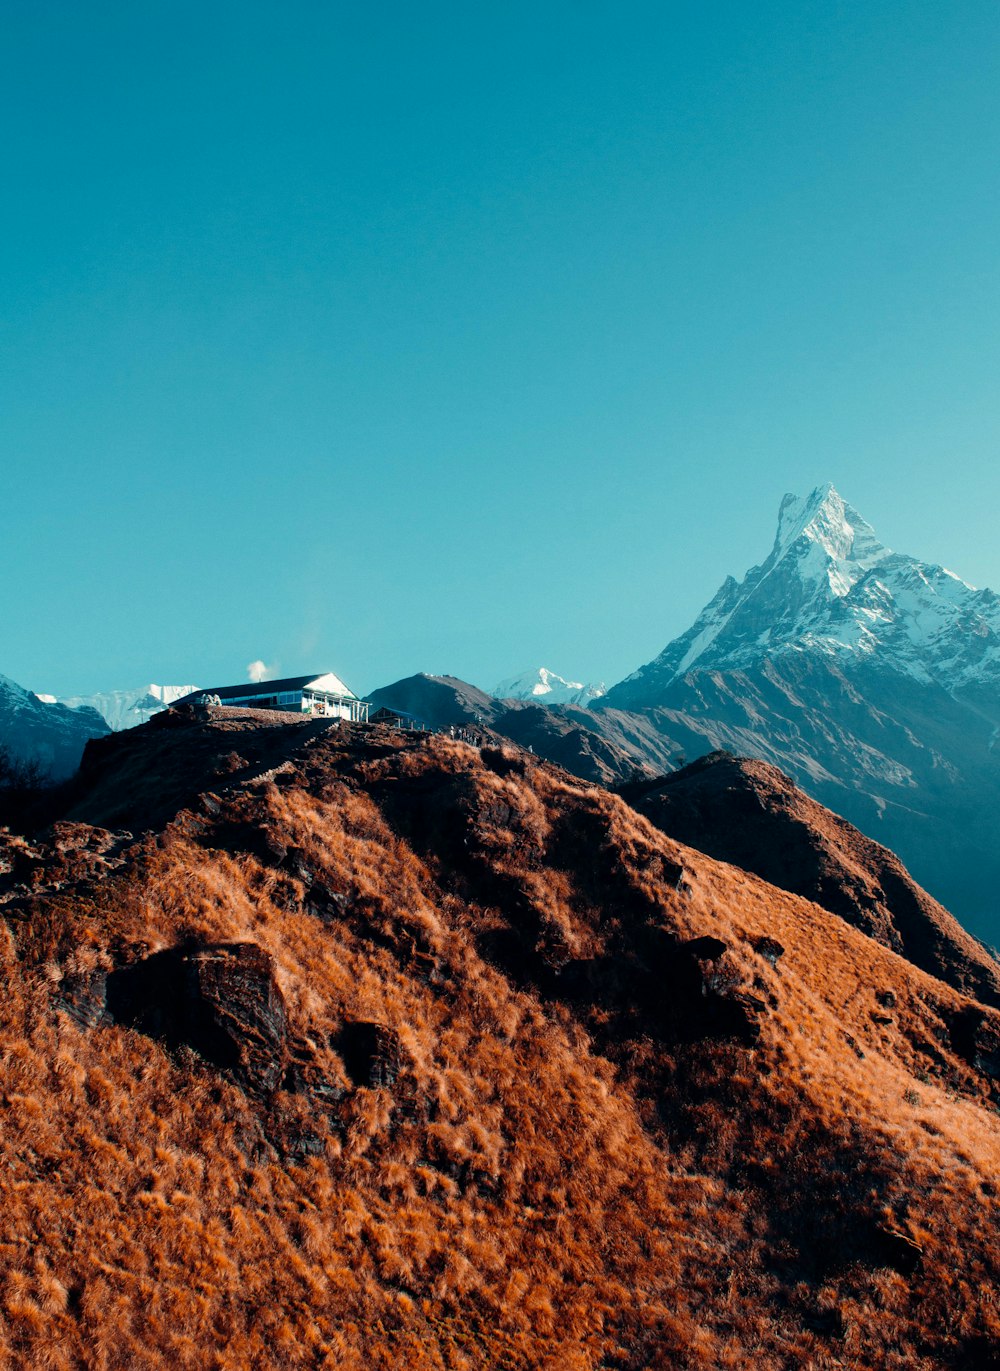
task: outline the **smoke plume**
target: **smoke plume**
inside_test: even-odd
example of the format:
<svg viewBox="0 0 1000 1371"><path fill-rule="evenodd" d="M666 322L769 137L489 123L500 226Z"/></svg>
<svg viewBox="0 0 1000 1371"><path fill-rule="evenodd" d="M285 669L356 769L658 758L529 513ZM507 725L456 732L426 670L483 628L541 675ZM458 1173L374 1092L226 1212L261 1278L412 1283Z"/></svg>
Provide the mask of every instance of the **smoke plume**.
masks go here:
<svg viewBox="0 0 1000 1371"><path fill-rule="evenodd" d="M248 664L247 668L247 672L249 680L255 683L259 683L268 679L273 676L275 667L267 664L261 659L256 659Z"/></svg>

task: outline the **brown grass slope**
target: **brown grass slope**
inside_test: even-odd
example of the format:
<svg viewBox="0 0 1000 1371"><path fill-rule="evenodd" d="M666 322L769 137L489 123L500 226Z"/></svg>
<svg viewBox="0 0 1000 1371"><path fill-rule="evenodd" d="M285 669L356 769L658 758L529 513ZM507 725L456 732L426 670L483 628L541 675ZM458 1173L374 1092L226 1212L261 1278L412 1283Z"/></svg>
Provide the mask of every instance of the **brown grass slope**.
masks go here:
<svg viewBox="0 0 1000 1371"><path fill-rule="evenodd" d="M799 790L789 778L771 764L716 752L654 782L639 781L621 786L618 793L665 832L711 855L756 874L775 885L819 903L927 971L994 1007L1000 1006L1000 966L980 942L967 933L949 912L915 882L896 855Z"/></svg>
<svg viewBox="0 0 1000 1371"><path fill-rule="evenodd" d="M142 729L92 763L74 815L38 838L5 836L0 853L0 947L6 991L0 1023L0 1364L36 1367L624 1368L990 1367L1000 1346L996 1250L1000 1017L818 907L670 840L618 798L504 746L477 751L448 739L230 717ZM157 807L174 815L139 838L93 824L110 817L137 833Z"/></svg>

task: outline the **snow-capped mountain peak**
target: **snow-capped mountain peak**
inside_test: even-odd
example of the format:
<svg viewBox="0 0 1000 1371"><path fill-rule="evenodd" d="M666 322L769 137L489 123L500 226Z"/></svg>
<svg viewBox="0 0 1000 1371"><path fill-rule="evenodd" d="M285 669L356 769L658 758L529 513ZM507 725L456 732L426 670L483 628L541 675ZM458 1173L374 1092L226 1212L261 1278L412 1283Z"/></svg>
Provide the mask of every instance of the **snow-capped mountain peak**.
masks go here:
<svg viewBox="0 0 1000 1371"><path fill-rule="evenodd" d="M97 710L103 717L113 731L119 731L147 722L149 718L199 688L193 685L165 686L153 683L139 687L101 692L85 696L63 697L58 702L72 708L87 706ZM38 695L46 703L54 702L53 697Z"/></svg>
<svg viewBox="0 0 1000 1371"><path fill-rule="evenodd" d="M510 699L528 701L549 705L560 704L586 705L605 694L605 683L589 684L568 680L544 667L527 670L496 685L490 693L496 699Z"/></svg>
<svg viewBox="0 0 1000 1371"><path fill-rule="evenodd" d="M828 484L803 497L785 495L780 507L777 534L769 557L738 582L730 576L688 631L673 641L654 661L611 690L612 703L651 697L692 669L739 670L789 652L812 652L849 661L863 657L922 681L934 681L950 690L983 680L1000 681L1000 600L990 591L978 591L947 569L893 552L880 541L871 525Z"/></svg>
<svg viewBox="0 0 1000 1371"><path fill-rule="evenodd" d="M892 553L879 541L874 529L844 500L829 482L803 498L787 493L780 506L778 529L769 562L776 563L803 542L812 554L811 560L818 570L825 571L833 594L845 594L862 574Z"/></svg>

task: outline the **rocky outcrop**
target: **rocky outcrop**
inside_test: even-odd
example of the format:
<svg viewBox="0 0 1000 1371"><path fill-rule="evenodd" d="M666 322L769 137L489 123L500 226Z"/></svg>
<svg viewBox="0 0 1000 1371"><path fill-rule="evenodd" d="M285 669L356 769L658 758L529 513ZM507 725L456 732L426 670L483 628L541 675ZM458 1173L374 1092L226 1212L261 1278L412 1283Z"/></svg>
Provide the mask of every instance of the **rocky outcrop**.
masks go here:
<svg viewBox="0 0 1000 1371"><path fill-rule="evenodd" d="M1000 1082L1000 1014L987 1012L973 1003L954 1016L951 1028L951 1040L955 1049L966 1062L993 1082Z"/></svg>
<svg viewBox="0 0 1000 1371"><path fill-rule="evenodd" d="M204 1060L225 1071L252 1093L265 1096L278 1088L287 1064L287 1018L283 998L275 980L269 957L252 942L164 950L109 973L106 982L106 1007L109 1018L159 1040L175 1050L184 1045Z"/></svg>
<svg viewBox="0 0 1000 1371"><path fill-rule="evenodd" d="M21 908L32 899L55 894L67 889L92 889L96 883L122 867L128 850L135 840L129 830L112 831L103 827L59 821L51 825L39 836L31 838L0 827L0 907Z"/></svg>
<svg viewBox="0 0 1000 1371"><path fill-rule="evenodd" d="M343 1060L349 1077L354 1086L373 1088L390 1088L395 1085L402 1066L402 1053L398 1034L384 1025L368 1022L351 1021L345 1024L333 1044Z"/></svg>

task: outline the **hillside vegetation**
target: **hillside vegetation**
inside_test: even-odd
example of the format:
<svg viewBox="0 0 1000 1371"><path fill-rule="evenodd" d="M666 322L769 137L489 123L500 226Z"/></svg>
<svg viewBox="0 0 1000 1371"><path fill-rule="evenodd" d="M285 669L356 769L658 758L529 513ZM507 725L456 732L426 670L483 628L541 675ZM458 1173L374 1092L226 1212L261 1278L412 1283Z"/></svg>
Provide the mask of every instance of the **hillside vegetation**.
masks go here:
<svg viewBox="0 0 1000 1371"><path fill-rule="evenodd" d="M172 710L141 729L93 745L64 817L40 834L6 832L0 841L0 955L6 991L0 1021L0 1341L6 1365L54 1368L577 1368L970 1368L994 1366L1000 1342L996 1253L1000 1015L922 970L832 912L674 841L616 796L513 748L216 710L208 720Z"/></svg>

